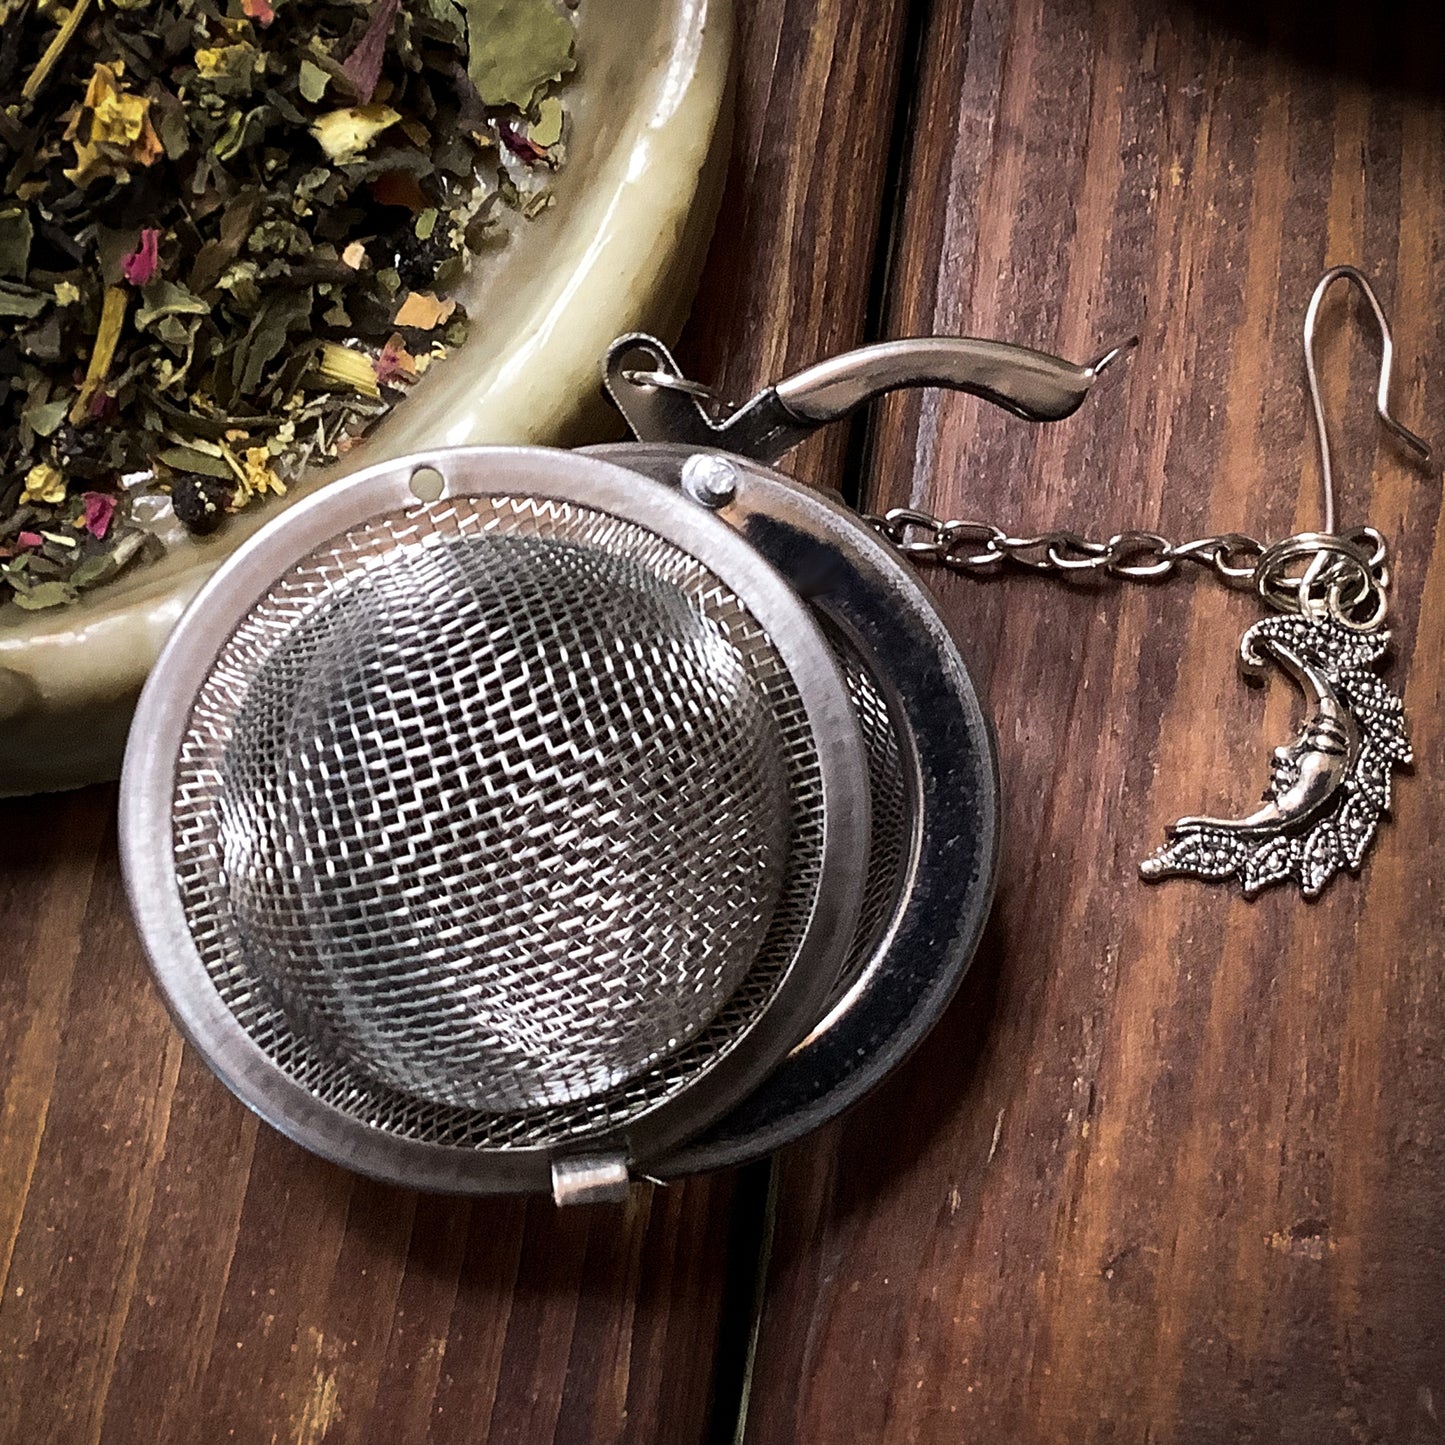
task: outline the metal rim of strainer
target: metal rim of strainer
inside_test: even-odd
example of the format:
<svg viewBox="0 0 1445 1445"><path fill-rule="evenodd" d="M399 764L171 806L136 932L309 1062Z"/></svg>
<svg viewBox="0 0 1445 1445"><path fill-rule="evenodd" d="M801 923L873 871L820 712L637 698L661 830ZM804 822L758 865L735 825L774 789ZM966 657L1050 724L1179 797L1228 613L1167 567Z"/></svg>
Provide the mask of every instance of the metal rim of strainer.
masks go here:
<svg viewBox="0 0 1445 1445"><path fill-rule="evenodd" d="M767 560L734 529L676 490L603 460L551 449L491 447L436 451L377 466L326 488L280 516L220 568L179 621L138 703L121 783L120 838L123 870L137 926L158 983L176 1022L215 1073L244 1103L300 1145L356 1171L415 1188L466 1193L545 1191L559 1158L590 1153L600 1145L623 1149L638 1170L704 1129L750 1093L819 1019L852 936L868 860L868 815L862 742L840 671L809 608ZM321 1100L292 1078L255 1042L223 1002L191 935L176 874L171 820L177 761L196 694L233 630L285 571L337 536L386 514L424 507L412 483L418 473L441 475L446 500L466 496L524 496L568 502L639 525L692 555L734 592L760 623L791 675L813 734L823 798L822 864L806 938L769 1003L735 1045L675 1094L636 1115L604 1139L579 1138L558 1146L471 1148L399 1138Z"/></svg>
<svg viewBox="0 0 1445 1445"><path fill-rule="evenodd" d="M999 772L993 726L938 605L916 574L840 500L756 462L719 452L736 485L717 513L777 568L826 621L835 643L866 669L887 707L899 755L908 815L903 864L888 920L856 956L814 1027L758 1087L723 1117L658 1161L652 1172L665 1179L745 1163L795 1141L854 1105L916 1048L949 1003L972 961L993 903L999 844ZM677 487L696 448L655 442L592 447L589 452Z"/></svg>

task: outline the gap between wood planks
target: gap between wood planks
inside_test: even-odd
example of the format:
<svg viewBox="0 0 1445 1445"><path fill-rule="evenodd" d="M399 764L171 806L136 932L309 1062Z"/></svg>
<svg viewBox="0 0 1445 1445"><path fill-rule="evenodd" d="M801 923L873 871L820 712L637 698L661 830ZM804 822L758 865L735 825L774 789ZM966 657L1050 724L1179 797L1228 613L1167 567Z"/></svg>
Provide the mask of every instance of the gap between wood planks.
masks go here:
<svg viewBox="0 0 1445 1445"><path fill-rule="evenodd" d="M708 1428L708 1445L742 1445L745 1436L755 1357L767 1289L779 1180L775 1159L769 1158L739 1170L729 1242L725 1285L714 1365L714 1388ZM932 25L934 0L908 0L878 223L870 270L868 297L859 346L886 339L891 305L891 288L912 158L918 80L922 71L924 46ZM869 406L848 421L849 435L839 487L850 506L861 507L868 503L875 458L877 411Z"/></svg>

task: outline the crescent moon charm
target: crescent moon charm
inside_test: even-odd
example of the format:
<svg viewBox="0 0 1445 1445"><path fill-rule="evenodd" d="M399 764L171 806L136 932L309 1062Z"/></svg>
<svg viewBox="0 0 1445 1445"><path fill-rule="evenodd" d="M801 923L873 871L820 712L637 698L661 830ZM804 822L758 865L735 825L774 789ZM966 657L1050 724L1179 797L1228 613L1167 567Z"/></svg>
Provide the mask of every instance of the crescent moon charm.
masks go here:
<svg viewBox="0 0 1445 1445"><path fill-rule="evenodd" d="M1401 700L1372 670L1384 656L1390 637L1386 631L1356 632L1323 616L1270 616L1249 627L1240 643L1241 664L1248 671L1260 675L1272 661L1297 682L1310 707L1297 738L1274 752L1270 783L1261 808L1243 818L1185 817L1169 828L1169 841L1141 864L1141 875L1150 881L1172 876L1190 876L1214 882L1236 877L1250 898L1269 885L1293 878L1307 897L1315 897L1342 868L1356 873L1390 803L1392 769L1412 761Z"/></svg>

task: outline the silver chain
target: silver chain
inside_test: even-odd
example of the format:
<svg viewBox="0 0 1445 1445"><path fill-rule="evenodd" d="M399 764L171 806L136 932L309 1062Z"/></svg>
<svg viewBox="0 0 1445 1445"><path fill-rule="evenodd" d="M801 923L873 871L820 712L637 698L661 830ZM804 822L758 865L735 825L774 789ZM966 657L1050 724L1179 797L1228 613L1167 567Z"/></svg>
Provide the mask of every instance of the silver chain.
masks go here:
<svg viewBox="0 0 1445 1445"><path fill-rule="evenodd" d="M881 515L864 513L864 520L905 557L916 563L931 563L962 572L985 573L1007 563L1046 573L1064 574L1098 572L1121 579L1150 580L1166 576L1184 562L1212 570L1226 585L1257 586L1263 569L1270 571L1270 583L1277 584L1276 569L1268 565L1284 544L1269 545L1242 533L1224 533L1176 543L1157 533L1137 529L1117 533L1105 540L1091 540L1067 529L1017 537L992 524L979 521L941 518L916 508L897 507ZM1366 563L1370 579L1378 587L1388 586L1385 539L1374 528L1356 527L1333 538L1318 538L1318 550L1336 551Z"/></svg>
<svg viewBox="0 0 1445 1445"><path fill-rule="evenodd" d="M1101 572L1113 577L1142 580L1164 577L1185 561L1214 570L1227 584L1251 584L1268 546L1242 533L1221 534L1176 544L1159 534L1135 529L1118 533L1103 541L1087 539L1072 531L1056 530L1017 537L992 524L968 520L946 520L915 508L898 507L880 515L866 514L864 519L901 553L916 562L930 562L960 571L985 572L1007 562L1037 571L1054 573Z"/></svg>

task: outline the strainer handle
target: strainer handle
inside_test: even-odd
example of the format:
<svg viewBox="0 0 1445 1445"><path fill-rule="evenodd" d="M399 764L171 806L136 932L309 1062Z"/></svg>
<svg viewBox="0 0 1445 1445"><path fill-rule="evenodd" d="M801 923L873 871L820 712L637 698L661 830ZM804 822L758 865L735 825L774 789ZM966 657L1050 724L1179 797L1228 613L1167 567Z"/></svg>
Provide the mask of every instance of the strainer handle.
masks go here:
<svg viewBox="0 0 1445 1445"><path fill-rule="evenodd" d="M1104 369L1138 342L1133 337L1083 367L1030 348L978 338L926 337L879 343L832 357L768 388L741 406L731 407L708 388L685 377L666 347L651 335L636 333L618 338L608 350L603 385L639 441L673 443L719 449L765 463L773 463L815 431L884 393L906 387L937 386L973 394L1028 421L1045 422L1063 419L1076 411Z"/></svg>

